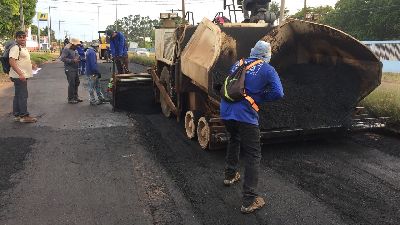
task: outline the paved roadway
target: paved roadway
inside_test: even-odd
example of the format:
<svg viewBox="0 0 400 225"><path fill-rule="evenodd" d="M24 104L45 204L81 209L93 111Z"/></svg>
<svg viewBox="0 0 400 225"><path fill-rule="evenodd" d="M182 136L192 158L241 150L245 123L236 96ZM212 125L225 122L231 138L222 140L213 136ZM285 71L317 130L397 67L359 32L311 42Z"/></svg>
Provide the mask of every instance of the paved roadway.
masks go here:
<svg viewBox="0 0 400 225"><path fill-rule="evenodd" d="M398 138L372 134L358 134L344 139L322 140L270 145L264 146L261 169L260 192L267 200L267 207L250 216L239 214L241 186L226 188L222 185L224 151L203 152L194 141L184 139L182 126L174 120L164 118L152 100L151 88L140 87L133 91L135 98L126 98L125 103L129 105L131 113L119 112L111 113L111 105L89 106L85 87L81 85L80 94L86 101L76 105L66 104L67 85L61 62L45 64L37 77L29 81L29 108L31 113L40 116L37 124L22 124L13 122L10 115L13 86L2 83L0 90L0 225L50 225L133 224L137 225L156 224L236 224L400 224L400 147ZM101 64L104 75L109 71L109 64Z"/></svg>

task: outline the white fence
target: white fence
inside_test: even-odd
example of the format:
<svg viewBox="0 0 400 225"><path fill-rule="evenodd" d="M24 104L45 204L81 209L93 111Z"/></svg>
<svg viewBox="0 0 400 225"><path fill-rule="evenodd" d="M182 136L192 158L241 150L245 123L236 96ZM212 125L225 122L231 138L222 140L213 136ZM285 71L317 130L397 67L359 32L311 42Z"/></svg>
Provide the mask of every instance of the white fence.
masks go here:
<svg viewBox="0 0 400 225"><path fill-rule="evenodd" d="M383 72L391 72L400 73L400 41L362 41L362 43L366 45L382 62L383 64Z"/></svg>

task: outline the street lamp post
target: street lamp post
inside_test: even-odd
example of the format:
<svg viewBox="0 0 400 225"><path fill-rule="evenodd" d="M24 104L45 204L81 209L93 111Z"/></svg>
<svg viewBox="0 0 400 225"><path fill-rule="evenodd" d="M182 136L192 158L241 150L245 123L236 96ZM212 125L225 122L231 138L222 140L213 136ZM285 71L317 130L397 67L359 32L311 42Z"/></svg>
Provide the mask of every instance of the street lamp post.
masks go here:
<svg viewBox="0 0 400 225"><path fill-rule="evenodd" d="M60 53L61 51L61 42L62 36L60 30L60 25L62 22L66 22L62 20L59 20L58 32L59 34L59 43Z"/></svg>
<svg viewBox="0 0 400 225"><path fill-rule="evenodd" d="M51 8L58 8L56 7L49 6L49 13L48 17L49 21L48 32L48 48L50 48L51 42L51 16L50 14Z"/></svg>
<svg viewBox="0 0 400 225"><path fill-rule="evenodd" d="M117 0L115 0L116 10L116 18L115 22L116 26L116 32L118 29L118 24L117 17L118 19L117 14Z"/></svg>
<svg viewBox="0 0 400 225"><path fill-rule="evenodd" d="M279 25L281 25L283 21L284 17L285 5L285 0L281 0L280 13L279 21Z"/></svg>
<svg viewBox="0 0 400 225"><path fill-rule="evenodd" d="M98 29L97 29L99 32L99 8L102 6L97 6L98 10L97 11L98 17L97 21L98 25Z"/></svg>

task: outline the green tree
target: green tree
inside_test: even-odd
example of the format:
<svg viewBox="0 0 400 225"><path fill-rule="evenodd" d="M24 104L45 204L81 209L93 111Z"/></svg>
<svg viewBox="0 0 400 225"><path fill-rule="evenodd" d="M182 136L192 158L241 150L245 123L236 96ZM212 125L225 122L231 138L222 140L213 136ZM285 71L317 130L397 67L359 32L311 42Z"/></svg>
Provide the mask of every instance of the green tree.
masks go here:
<svg viewBox="0 0 400 225"><path fill-rule="evenodd" d="M330 6L321 6L319 7L307 7L306 12L303 7L303 9L302 9L292 16L291 17L291 18L300 19L304 19L305 17L305 12L312 17L309 19L316 22L321 22L323 21L325 16L326 16L334 11L334 8Z"/></svg>
<svg viewBox="0 0 400 225"><path fill-rule="evenodd" d="M275 14L278 19L280 15L280 3L276 2L271 2L269 6L269 11L274 12L272 13L276 13ZM285 7L284 13L284 17L286 17L286 15L288 15L289 10L286 8Z"/></svg>
<svg viewBox="0 0 400 225"><path fill-rule="evenodd" d="M117 23L118 25L118 31L122 32L125 36L128 42L137 42L140 47L147 47L145 42L145 38L150 37L153 41L151 33L155 26L159 24L159 20L153 20L148 17L142 17L139 15L131 15L121 19L117 21L112 25L107 26L107 29L115 30Z"/></svg>
<svg viewBox="0 0 400 225"><path fill-rule="evenodd" d="M31 34L33 35L37 35L38 33L38 27L36 25L32 24L31 25ZM42 36L44 31L42 27L40 30L40 33ZM47 31L46 32L47 34Z"/></svg>
<svg viewBox="0 0 400 225"><path fill-rule="evenodd" d="M335 6L335 10L327 15L323 20L323 22L344 31L361 40L395 40L400 39L400 4L399 0L339 0Z"/></svg>
<svg viewBox="0 0 400 225"><path fill-rule="evenodd" d="M12 38L15 32L20 29L20 20L19 5L19 1L15 0L0 0L0 37L7 38ZM23 0L23 6L24 22L26 27L32 24L32 20L36 13L35 11L37 0Z"/></svg>
<svg viewBox="0 0 400 225"><path fill-rule="evenodd" d="M47 26L43 28L41 28L41 31L40 36L48 36L48 26ZM57 41L55 38L55 32L52 28L51 30L51 34L50 32L51 36L51 42L53 42ZM36 29L36 34L37 32L37 27Z"/></svg>

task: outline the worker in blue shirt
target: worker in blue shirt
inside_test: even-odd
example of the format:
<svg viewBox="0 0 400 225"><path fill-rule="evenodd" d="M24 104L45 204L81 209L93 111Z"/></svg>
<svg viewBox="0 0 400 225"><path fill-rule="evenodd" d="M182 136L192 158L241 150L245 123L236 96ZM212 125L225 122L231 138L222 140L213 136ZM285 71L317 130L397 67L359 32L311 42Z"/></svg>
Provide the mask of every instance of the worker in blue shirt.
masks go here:
<svg viewBox="0 0 400 225"><path fill-rule="evenodd" d="M89 98L90 105L98 105L107 102L107 100L105 99L101 89L100 81L101 75L98 69L97 61L97 57L95 48L91 47L87 49L86 54L86 74L88 82ZM98 100L96 101L94 94L94 92L96 92Z"/></svg>
<svg viewBox="0 0 400 225"><path fill-rule="evenodd" d="M81 44L77 47L77 53L78 51L80 61L79 62L78 75L84 75L85 73L85 60L86 62L85 55L85 49L83 45L83 43L84 42L80 41Z"/></svg>
<svg viewBox="0 0 400 225"><path fill-rule="evenodd" d="M107 30L106 35L110 37L110 46L111 56L114 60L116 64L118 72L118 74L125 74L130 73L129 69L128 68L128 60L127 45L126 40L123 34L120 32L115 31Z"/></svg>
<svg viewBox="0 0 400 225"><path fill-rule="evenodd" d="M261 156L260 133L259 125L258 121L259 117L256 110L247 99L234 102L228 102L222 98L220 106L220 115L230 136L229 144L227 148L224 185L229 186L240 180L240 174L238 170L239 154L242 149L245 163L243 191L243 203L241 209L241 213L250 213L264 206L265 202L263 198L258 195L256 191L258 183L259 171ZM269 63L271 56L271 47L270 43L263 41L258 41L251 50L250 57L244 60L246 66L257 60L261 59L263 62L255 65L247 70L245 76L245 93L251 97L257 105L267 102L277 100L282 98L284 94L282 85L279 77L276 71ZM231 67L230 74L233 74L239 66L239 61Z"/></svg>

